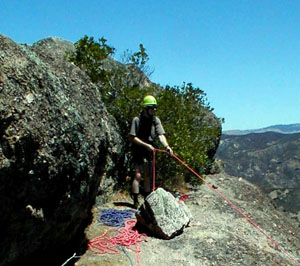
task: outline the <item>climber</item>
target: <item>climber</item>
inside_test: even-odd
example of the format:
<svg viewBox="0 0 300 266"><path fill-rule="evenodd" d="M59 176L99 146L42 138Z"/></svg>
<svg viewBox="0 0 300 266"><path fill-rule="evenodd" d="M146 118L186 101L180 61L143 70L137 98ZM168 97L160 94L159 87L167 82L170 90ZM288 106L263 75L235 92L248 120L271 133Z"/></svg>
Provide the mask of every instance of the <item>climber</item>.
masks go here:
<svg viewBox="0 0 300 266"><path fill-rule="evenodd" d="M141 181L142 173L144 178L144 195L145 197L150 194L151 190L151 171L150 173L152 159L153 155L154 145L154 140L157 136L163 146L172 157L173 151L169 145L165 136L165 132L162 126L160 119L155 115L157 107L157 101L153 96L149 95L143 99L143 109L139 116L133 118L129 135L129 138L132 143L132 152L135 170L135 174L134 179L132 185L132 189L131 193L134 203L134 207L137 208L139 203L138 204L139 186Z"/></svg>

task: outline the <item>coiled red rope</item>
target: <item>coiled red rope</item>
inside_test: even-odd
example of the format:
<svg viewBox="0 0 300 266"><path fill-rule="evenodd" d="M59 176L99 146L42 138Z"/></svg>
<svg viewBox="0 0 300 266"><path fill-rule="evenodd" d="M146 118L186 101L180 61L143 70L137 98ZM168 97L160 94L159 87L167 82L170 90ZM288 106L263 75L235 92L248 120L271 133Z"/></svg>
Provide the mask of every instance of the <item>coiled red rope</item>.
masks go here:
<svg viewBox="0 0 300 266"><path fill-rule="evenodd" d="M288 252L276 241L270 236L257 224L249 217L239 208L232 202L228 199L213 186L196 172L182 160L177 156L174 154L171 156L180 163L207 185L214 192L225 201L236 211L243 217L245 218L247 222L251 224L255 228L263 234L279 249L292 261L297 265L300 266L300 262L295 258ZM155 189L155 154L156 152L160 152L167 153L166 151L157 149L153 149L153 192Z"/></svg>
<svg viewBox="0 0 300 266"><path fill-rule="evenodd" d="M113 230L107 230L101 235L89 241L88 247L93 253L98 254L119 254L117 247L119 245L123 246L133 251L137 254L137 261L140 266L140 260L139 256L141 249L138 243L145 241L147 237L146 234L139 234L138 231L133 229L136 223L136 220L129 220L125 222L125 227L119 228L116 235L112 237L107 237L107 233Z"/></svg>

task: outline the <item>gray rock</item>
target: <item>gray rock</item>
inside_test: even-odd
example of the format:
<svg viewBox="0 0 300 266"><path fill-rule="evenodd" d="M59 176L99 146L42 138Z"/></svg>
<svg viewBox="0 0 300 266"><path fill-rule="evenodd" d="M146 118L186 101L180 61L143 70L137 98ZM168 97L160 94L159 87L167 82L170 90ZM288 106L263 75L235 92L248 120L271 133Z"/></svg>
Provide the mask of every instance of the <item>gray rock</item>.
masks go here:
<svg viewBox="0 0 300 266"><path fill-rule="evenodd" d="M215 192L208 186L204 184L188 194L189 198L184 202L194 216L188 226L183 233L169 240L162 240L148 235L146 242L140 243L141 251L140 255L141 265L153 266L164 265L181 266L185 265L192 266L205 266L222 265L230 266L253 265L260 266L289 265L297 265L294 261L275 245L259 230L242 216L221 198L216 194L217 190L244 212L255 223L273 239L281 245L283 249L300 262L300 233L297 220L289 218L288 213L275 210L271 203L269 198L265 196L259 188L244 179L223 174L206 176L206 181L218 187ZM103 265L126 266L130 264L123 254L105 257L105 264L102 256L92 256L89 250L76 264L76 266L97 265ZM97 226L91 227L92 231L87 234L92 237L98 234L98 213L94 211ZM136 254L132 252L127 252L131 257L133 264L137 261ZM115 206L112 201L109 206ZM201 203L196 205L195 201ZM240 198L241 193L244 197Z"/></svg>
<svg viewBox="0 0 300 266"><path fill-rule="evenodd" d="M269 193L269 197L273 200L278 199L278 191L275 190Z"/></svg>
<svg viewBox="0 0 300 266"><path fill-rule="evenodd" d="M1 234L0 244L1 248L0 257L1 265L26 263L33 264L42 257L44 262L59 257L62 252L74 251L74 243L78 246L84 235L84 228L89 221L91 208L98 192L99 185L114 187L103 179L110 171L116 173L118 168L116 164L122 151L122 143L115 121L108 113L101 99L101 93L85 74L77 67L64 59L65 51L72 50L73 44L55 38L51 38L38 42L33 46L19 45L0 34L0 182L0 222L5 229ZM59 265L58 261L51 265Z"/></svg>
<svg viewBox="0 0 300 266"><path fill-rule="evenodd" d="M183 201L179 201L170 193L161 188L159 188L151 193L145 200L145 201L136 213L137 221L144 226L145 226L152 232L156 235L164 239L169 239L177 235L182 232L184 228L188 225L192 217L191 213L188 208Z"/></svg>

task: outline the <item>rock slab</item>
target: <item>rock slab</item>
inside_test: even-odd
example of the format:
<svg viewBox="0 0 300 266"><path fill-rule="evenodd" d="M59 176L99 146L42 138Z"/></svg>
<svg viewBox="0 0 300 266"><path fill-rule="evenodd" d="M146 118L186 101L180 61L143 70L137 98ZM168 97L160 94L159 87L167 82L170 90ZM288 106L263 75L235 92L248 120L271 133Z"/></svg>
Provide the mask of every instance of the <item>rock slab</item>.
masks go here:
<svg viewBox="0 0 300 266"><path fill-rule="evenodd" d="M0 35L0 200L0 223L2 227L0 242L0 266L25 264L38 265L43 261L42 265L61 265L66 255L74 251L74 246L78 247L85 239L84 230L90 219L90 211L98 192L99 184L103 187L109 179L104 176L110 172L116 174L122 143L115 120L107 111L102 100L100 91L78 67L64 59L65 52L74 49L73 44L56 38L51 38L40 41L31 46L17 44L5 36ZM110 189L106 186L105 191Z"/></svg>
<svg viewBox="0 0 300 266"><path fill-rule="evenodd" d="M183 229L188 226L192 217L191 213L188 208L184 203L184 202L177 199L170 193L161 188L158 188L147 197L137 212L136 215L138 223L144 226L154 234L161 238L165 239L169 239L183 232Z"/></svg>

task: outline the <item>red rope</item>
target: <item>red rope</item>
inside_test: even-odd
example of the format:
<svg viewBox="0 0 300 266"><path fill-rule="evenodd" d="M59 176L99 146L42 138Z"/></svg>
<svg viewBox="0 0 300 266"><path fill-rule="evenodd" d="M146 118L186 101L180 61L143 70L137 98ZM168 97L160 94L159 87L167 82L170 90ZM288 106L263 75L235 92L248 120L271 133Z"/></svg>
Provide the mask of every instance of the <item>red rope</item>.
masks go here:
<svg viewBox="0 0 300 266"><path fill-rule="evenodd" d="M147 237L146 234L139 234L138 231L133 229L136 223L136 220L129 220L125 222L125 227L117 230L118 234L115 236L109 238L106 235L110 230L105 231L102 235L93 239L89 241L88 246L91 251L96 254L119 254L119 251L117 249L117 245L123 246L133 251L137 254L137 261L140 266L140 260L139 256L141 249L138 244L139 243L145 241Z"/></svg>
<svg viewBox="0 0 300 266"><path fill-rule="evenodd" d="M153 186L152 191L156 190L155 189L155 175L156 177L155 172L155 155L156 151L164 153L167 153L167 151L158 149L153 149L153 166L152 164L153 170Z"/></svg>
<svg viewBox="0 0 300 266"><path fill-rule="evenodd" d="M171 156L184 166L192 173L205 183L209 188L225 201L243 217L255 228L263 234L276 246L292 261L296 263L296 265L300 266L300 262L298 261L290 254L276 241L270 236L257 224L249 217L239 208L232 202L223 195L223 194L216 190L216 188L207 181L196 172L190 167L182 160L174 154ZM162 152L166 153L166 151L156 149L156 151ZM153 178L155 178L155 174L153 171ZM153 164L155 164L155 160L153 158ZM153 153L155 156L155 151ZM155 170L155 165L153 169ZM155 185L155 180L154 183Z"/></svg>
<svg viewBox="0 0 300 266"><path fill-rule="evenodd" d="M153 149L153 186L152 191L156 190L155 189L155 155L156 149Z"/></svg>

